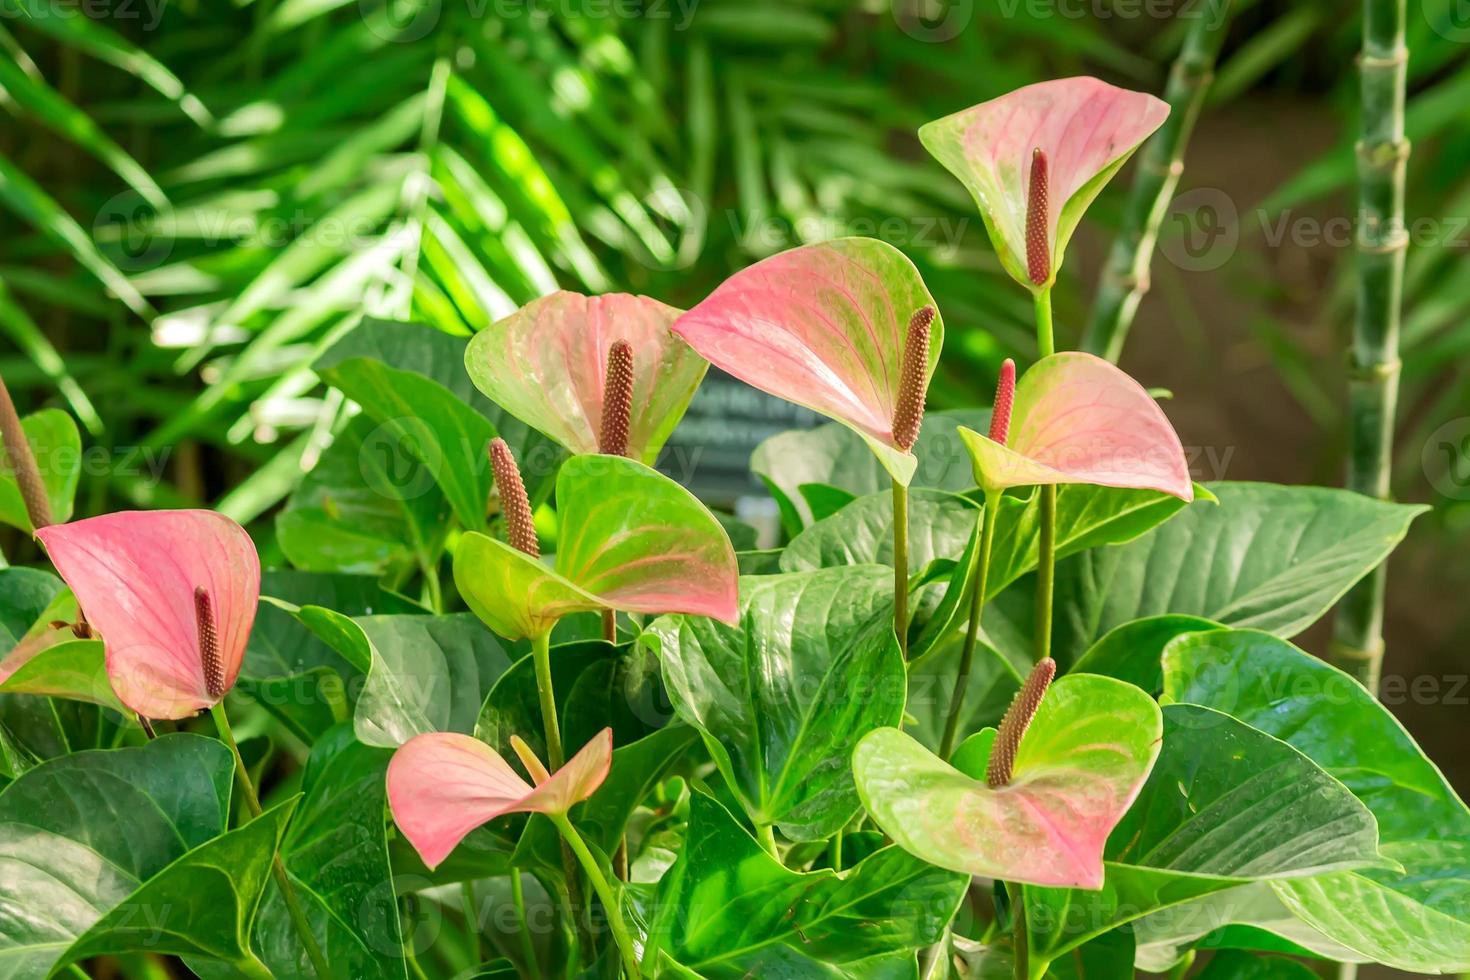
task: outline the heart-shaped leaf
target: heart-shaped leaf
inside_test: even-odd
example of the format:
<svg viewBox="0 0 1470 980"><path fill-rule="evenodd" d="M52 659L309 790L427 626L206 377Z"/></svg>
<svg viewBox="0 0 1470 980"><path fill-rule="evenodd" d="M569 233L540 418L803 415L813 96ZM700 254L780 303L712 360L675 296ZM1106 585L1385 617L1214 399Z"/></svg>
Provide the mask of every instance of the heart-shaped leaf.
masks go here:
<svg viewBox="0 0 1470 980"><path fill-rule="evenodd" d="M455 582L469 607L496 632L509 639L544 636L560 618L574 612L609 609L648 614L681 612L731 621L735 614L737 569L734 551L722 526L698 499L672 480L633 460L608 456L575 456L563 465L557 481L558 537L554 570L502 542L480 534L465 534L455 551Z"/></svg>
<svg viewBox="0 0 1470 980"><path fill-rule="evenodd" d="M898 402L901 365L909 321L918 310L936 305L911 261L891 245L869 238L844 238L787 250L736 273L676 322L673 329L708 361L752 386L841 422L862 436L894 479L907 486L917 466L915 457L898 446L892 432ZM936 313L930 331L926 380L937 366L943 339L943 323Z"/></svg>
<svg viewBox="0 0 1470 980"><path fill-rule="evenodd" d="M930 863L970 874L1049 885L1098 889L1103 882L1103 845L1141 788L1159 750L1160 713L1152 699L1136 688L1108 678L1078 675L1064 678L1049 688L1019 746L1010 783L996 789L938 758L916 740L896 729L879 729L863 739L853 756L853 769L862 801L875 822L901 846ZM982 772L993 734L967 750L979 761L970 771Z"/></svg>
<svg viewBox="0 0 1470 980"><path fill-rule="evenodd" d="M719 803L699 792L691 799L688 837L678 860L660 882L648 933L646 962L671 962L684 970L673 975L729 980L751 977L871 977L914 976L913 950L937 942L960 903L967 883L963 876L934 868L893 847L881 849L839 876L830 870L801 873L789 870L762 849ZM893 955L885 972L867 972L863 967Z"/></svg>
<svg viewBox="0 0 1470 980"><path fill-rule="evenodd" d="M0 792L0 879L6 883L0 905L13 911L0 917L0 967L7 976L42 978L78 937L147 881L192 850L219 836L225 828L233 764L229 750L218 741L190 734L169 734L138 748L78 752L37 766ZM27 910L45 910L46 915L15 914Z"/></svg>
<svg viewBox="0 0 1470 980"><path fill-rule="evenodd" d="M1404 536L1412 520L1426 510L1423 506L1388 503L1346 490L1249 483L1210 484L1219 506L1190 506L1166 524L1123 546L1089 550L1057 564L1053 655L1065 666L1111 629L1138 618L1167 614L1195 615L1234 627L1261 629L1289 639L1315 622L1356 582L1381 562ZM1011 624L1019 650L1031 649L1022 639L1034 619L1030 583L1010 589L985 611L987 632Z"/></svg>
<svg viewBox="0 0 1470 980"><path fill-rule="evenodd" d="M891 625L892 571L869 565L741 579L739 625L731 626L696 617L665 617L654 622L643 636L657 651L677 714L700 731L713 758L753 822L778 825L792 840L822 839L839 829L856 813L859 803L847 762L854 746L871 728L900 722L904 698L904 664Z"/></svg>
<svg viewBox="0 0 1470 980"><path fill-rule="evenodd" d="M518 419L550 437L575 454L599 453L608 349L616 340L631 345L633 360L632 411L629 422L627 455L650 465L684 413L709 365L669 330L682 311L642 296L615 294L590 297L563 291L534 300L517 312L480 331L471 341L465 355L466 370L480 391Z"/></svg>
<svg viewBox="0 0 1470 980"><path fill-rule="evenodd" d="M1354 679L1278 638L1258 631L1223 630L1186 635L1170 644L1164 655L1165 698L1213 706L1286 741L1342 781L1376 816L1385 855L1403 865L1403 873L1370 869L1325 875L1305 881L1272 882L1272 888L1290 911L1332 940L1372 960L1415 972L1452 972L1470 969L1470 843L1470 811L1393 715Z"/></svg>
<svg viewBox="0 0 1470 980"><path fill-rule="evenodd" d="M53 521L62 524L70 519L82 461L80 433L71 416L59 409L44 409L19 420L36 462ZM0 452L0 521L30 534L34 530L14 476L10 469L8 455Z"/></svg>
<svg viewBox="0 0 1470 980"><path fill-rule="evenodd" d="M1083 483L1115 487L1158 490L1190 502L1194 495L1181 441L1155 400L1133 379L1104 359L1080 351L1046 356L1031 367L1017 383L1009 435L1004 445L965 427L959 431L973 458L977 483L991 492L1019 486Z"/></svg>
<svg viewBox="0 0 1470 980"><path fill-rule="evenodd" d="M1124 90L1087 76L1036 83L922 126L918 134L926 149L964 184L975 199L1001 263L1016 280L1029 288L1036 288L1027 271L1027 210L1034 149L1043 150L1049 163L1046 229L1053 278L1061 266L1067 244L1087 207L1138 146L1168 118L1169 105L1150 95Z"/></svg>
<svg viewBox="0 0 1470 980"><path fill-rule="evenodd" d="M1164 706L1163 746L1146 784L1107 842L1106 879L1100 892L1027 887L1028 927L1034 956L1050 961L1100 933L1147 914L1245 882L1260 879L1308 877L1330 871L1392 864L1379 854L1377 826L1371 813L1340 783L1291 746L1213 709L1185 703Z"/></svg>
<svg viewBox="0 0 1470 980"><path fill-rule="evenodd" d="M240 671L259 596L260 565L252 539L242 527L224 515L202 510L124 511L41 529L36 534L106 645L107 673L113 688L123 703L147 718L182 719L218 702L223 693L210 690L201 654L195 589L206 589L213 613L224 691L231 687Z"/></svg>

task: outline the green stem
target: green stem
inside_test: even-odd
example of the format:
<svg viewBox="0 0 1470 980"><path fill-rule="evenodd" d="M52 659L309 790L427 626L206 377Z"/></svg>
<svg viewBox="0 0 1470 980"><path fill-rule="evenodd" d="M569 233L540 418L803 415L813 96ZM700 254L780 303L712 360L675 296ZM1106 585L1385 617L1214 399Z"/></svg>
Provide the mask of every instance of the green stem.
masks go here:
<svg viewBox="0 0 1470 980"><path fill-rule="evenodd" d="M1350 359L1349 402L1350 434L1347 485L1353 490L1380 499L1389 499L1393 431L1400 373L1399 340L1405 254L1409 241L1404 224L1405 173L1411 146L1403 133L1408 52L1405 42L1407 8L1405 0L1364 0L1363 49L1360 58L1363 134L1358 145L1359 215L1356 314ZM1384 649L1382 633L1386 570L1381 565L1353 588L1338 606L1333 651L1336 662L1368 687L1377 689Z"/></svg>
<svg viewBox="0 0 1470 980"><path fill-rule="evenodd" d="M1046 357L1055 353L1051 290L1049 287L1034 293L1034 305L1039 357Z"/></svg>
<svg viewBox="0 0 1470 980"><path fill-rule="evenodd" d="M906 660L908 652L907 630L908 626L908 557L907 538L908 526L907 487L894 478L892 482L893 516L893 559L895 578L895 600L894 627L902 654Z"/></svg>
<svg viewBox="0 0 1470 980"><path fill-rule="evenodd" d="M578 833L563 813L553 813L548 815L580 862L603 906L620 955L627 980L637 980L639 972L634 945L624 920L620 903L598 865Z"/></svg>
<svg viewBox="0 0 1470 980"><path fill-rule="evenodd" d="M550 635L548 631L532 639L533 658L550 772L556 772L566 763L561 739L549 658Z"/></svg>
<svg viewBox="0 0 1470 980"><path fill-rule="evenodd" d="M1056 488L1053 484L1040 487L1040 519L1036 606L1035 651L1034 659L1038 662L1049 655L1050 649L1054 584ZM1051 356L1055 350L1053 327L1051 292L1049 288L1035 294L1035 311L1039 353L1041 357Z"/></svg>
<svg viewBox="0 0 1470 980"><path fill-rule="evenodd" d="M273 856L272 872L280 890L289 915L317 975L320 980L331 980L333 975L308 923L299 898L287 875L278 850ZM253 818L258 818L263 812L259 797L232 732L223 703L212 705L211 713L221 738L233 755L237 778L242 788L246 804Z"/></svg>
<svg viewBox="0 0 1470 980"><path fill-rule="evenodd" d="M757 837L763 848L774 858L779 862L780 858L775 839L773 827L769 824L756 824Z"/></svg>
<svg viewBox="0 0 1470 980"><path fill-rule="evenodd" d="M1080 347L1117 363L1140 302L1150 287L1150 268L1162 222L1168 211L1181 176L1185 151L1213 80L1215 63L1226 35L1230 11L1230 0L1225 0L1217 8L1195 18L1185 36L1180 53L1173 64L1163 99L1172 109L1166 121L1142 149L1120 232L1113 244L1099 284L1090 319Z"/></svg>
<svg viewBox="0 0 1470 980"><path fill-rule="evenodd" d="M1029 962L1029 953L1024 894L1024 886L1018 883L1008 882L1006 888L1010 898L1015 980L1031 980Z"/></svg>
<svg viewBox="0 0 1470 980"><path fill-rule="evenodd" d="M528 980L534 980L539 974L539 967L525 905L523 886L519 868L512 868L510 873L512 898L518 921L518 930L523 960L522 969Z"/></svg>
<svg viewBox="0 0 1470 980"><path fill-rule="evenodd" d="M473 887L473 881L468 880L461 883L461 896L466 923L466 929L476 963L485 962L485 958L477 907Z"/></svg>
<svg viewBox="0 0 1470 980"><path fill-rule="evenodd" d="M956 683L952 694L939 753L942 759L948 760L954 747L978 638L988 582L988 574L995 526L999 511L1001 492L987 491L981 519L983 525L976 569L973 574L974 585L972 590L969 623L956 675Z"/></svg>
<svg viewBox="0 0 1470 980"><path fill-rule="evenodd" d="M833 871L842 871L843 845L844 832L840 828L834 835L832 842L831 848L832 858L831 860Z"/></svg>

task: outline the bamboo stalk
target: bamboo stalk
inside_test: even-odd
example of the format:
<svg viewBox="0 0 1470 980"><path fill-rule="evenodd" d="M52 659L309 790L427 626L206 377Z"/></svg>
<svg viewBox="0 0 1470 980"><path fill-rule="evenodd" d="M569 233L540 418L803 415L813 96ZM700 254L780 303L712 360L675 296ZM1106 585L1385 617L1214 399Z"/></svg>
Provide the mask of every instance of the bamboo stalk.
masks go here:
<svg viewBox="0 0 1470 980"><path fill-rule="evenodd" d="M1409 240L1404 221L1405 173L1411 146L1403 133L1408 52L1405 42L1407 0L1364 0L1363 50L1360 59L1362 115L1362 136L1357 147L1359 179L1356 312L1350 358L1349 397L1350 441L1346 486L1377 499L1389 499L1393 432L1400 372L1399 337L1405 256ZM1384 650L1382 632L1386 569L1381 566L1352 589L1338 607L1333 648L1336 663L1374 691L1377 687Z"/></svg>
<svg viewBox="0 0 1470 980"><path fill-rule="evenodd" d="M1197 18L1186 33L1180 52L1171 69L1164 96L1171 109L1168 119L1142 150L1121 231L1114 242L1100 280L1091 315L1081 341L1081 348L1117 363L1142 297L1150 290L1150 268L1160 229L1182 174L1184 153L1214 77L1215 63L1226 35L1230 14L1230 0L1222 0L1217 7L1202 2L1189 7Z"/></svg>

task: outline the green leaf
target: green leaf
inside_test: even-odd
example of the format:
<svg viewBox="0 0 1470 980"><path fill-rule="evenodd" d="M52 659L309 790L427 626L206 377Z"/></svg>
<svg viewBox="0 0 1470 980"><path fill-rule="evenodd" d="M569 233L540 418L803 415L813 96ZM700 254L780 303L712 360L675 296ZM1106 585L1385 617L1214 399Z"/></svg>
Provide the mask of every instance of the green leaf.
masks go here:
<svg viewBox="0 0 1470 980"><path fill-rule="evenodd" d="M828 869L804 874L788 870L771 856L714 799L696 793L691 802L688 840L678 860L661 881L648 934L648 949L672 959L690 974L713 980L749 977L861 977L913 975L912 951L939 939L958 906L967 883L966 877L930 867L894 847L882 849L839 876ZM895 957L875 965L873 957Z"/></svg>
<svg viewBox="0 0 1470 980"><path fill-rule="evenodd" d="M0 974L42 977L76 940L136 892L141 885L219 835L225 827L234 762L227 748L218 741L190 734L170 734L137 748L77 752L35 767L0 792L0 879L5 880L5 904L46 913L0 916ZM190 905L207 895L198 892L196 899L180 898L176 910L181 921ZM166 906L152 908L151 927L160 927L159 916Z"/></svg>
<svg viewBox="0 0 1470 980"><path fill-rule="evenodd" d="M728 617L733 610L736 564L730 540L716 518L693 494L667 477L631 459L588 454L567 460L557 478L558 536L554 569L504 543L481 534L466 534L455 549L454 578L468 606L499 634L511 639L544 635L564 616L577 612L611 609L652 614L677 611Z"/></svg>
<svg viewBox="0 0 1470 980"><path fill-rule="evenodd" d="M2 567L0 571L0 649L10 651L38 626L45 626L42 619L57 598L66 593L66 586L59 577L47 571L22 567Z"/></svg>
<svg viewBox="0 0 1470 980"><path fill-rule="evenodd" d="M1033 949L1042 960L1053 959L1101 932L1153 912L1250 880L1305 877L1334 870L1391 864L1377 853L1378 833L1373 816L1348 789L1291 746L1213 709L1194 705L1165 705L1163 748L1146 784L1107 842L1107 875L1101 892L1028 887L1026 891L1028 923Z"/></svg>
<svg viewBox="0 0 1470 980"><path fill-rule="evenodd" d="M931 864L970 874L1009 880L1095 888L1102 883L1104 844L1139 790L1158 752L1161 724L1158 706L1140 689L1108 678L1079 675L1061 679L1046 692L1017 751L1011 782L998 789L989 788L983 777L994 734L992 729L966 740L951 766L898 729L880 729L864 737L851 762L858 789L869 815L898 845Z"/></svg>
<svg viewBox="0 0 1470 980"><path fill-rule="evenodd" d="M89 702L126 714L130 713L113 692L106 671L103 641L68 639L73 635L68 631L57 631L60 641L37 650L33 655L7 658L0 662L0 693L52 696Z"/></svg>
<svg viewBox="0 0 1470 980"><path fill-rule="evenodd" d="M1315 622L1356 582L1383 561L1424 507L1381 502L1347 490L1248 483L1212 484L1219 506L1193 505L1162 526L1121 547L1091 550L1057 565L1053 655L1067 665L1110 629L1138 618L1171 613L1197 616L1235 627L1261 629L1283 637L1294 636ZM1029 589L1013 589L995 607L997 614L1016 624L1030 623Z"/></svg>
<svg viewBox="0 0 1470 980"><path fill-rule="evenodd" d="M1228 950L1214 956L1203 971L1198 974L1197 980L1314 980L1318 975L1303 964L1281 957L1267 956L1254 956L1240 951Z"/></svg>
<svg viewBox="0 0 1470 980"><path fill-rule="evenodd" d="M792 537L815 520L802 486L816 483L860 497L890 488L891 477L862 438L842 424L833 422L810 429L788 431L765 440L752 452L750 470L763 479L781 507L784 527ZM909 488L929 488L956 491L970 489L975 485L969 457L956 431L959 425L977 426L988 425L989 411L928 413L913 452L920 462Z"/></svg>
<svg viewBox="0 0 1470 980"><path fill-rule="evenodd" d="M306 571L382 575L391 568L433 569L441 552L448 525L449 507L430 470L406 452L396 433L379 425L366 415L356 416L304 477L276 519L277 539L290 563Z"/></svg>
<svg viewBox="0 0 1470 980"><path fill-rule="evenodd" d="M463 366L467 340L418 324L368 318L318 358L313 370L358 403L381 428L378 438L415 459L433 475L465 528L483 529L493 481L486 453L489 440L500 435L512 448L533 502L543 499L565 454L558 447L490 402L473 386Z"/></svg>
<svg viewBox="0 0 1470 980"><path fill-rule="evenodd" d="M1166 646L1177 637L1190 633L1221 628L1219 623L1196 616L1166 614L1138 619L1113 628L1093 644L1072 667L1072 672L1100 674L1124 680L1152 693L1158 693L1163 687L1162 658Z"/></svg>
<svg viewBox="0 0 1470 980"><path fill-rule="evenodd" d="M1403 873L1371 869L1325 875L1305 881L1272 882L1272 888L1284 906L1329 939L1373 960L1414 972L1459 971L1470 967L1470 811L1393 715L1352 678L1276 637L1257 631L1221 630L1184 636L1170 644L1164 655L1165 698L1223 709L1250 725L1285 740L1342 782L1376 817L1385 855L1403 865Z"/></svg>
<svg viewBox="0 0 1470 980"><path fill-rule="evenodd" d="M905 695L904 663L892 630L892 571L878 566L863 565L743 579L740 583L740 624L732 627L701 617L664 617L654 622L644 635L661 660L670 697L679 716L700 731L723 776L756 824L778 824L789 838L803 840L826 837L844 825L859 808L848 759L859 739L874 728L900 723Z"/></svg>
<svg viewBox="0 0 1470 980"><path fill-rule="evenodd" d="M355 708L354 727L358 738L367 745L394 748L418 734L441 731L472 732L486 694L511 665L511 657L499 640L469 613L446 616L369 616L352 620L371 650L372 664Z"/></svg>
<svg viewBox="0 0 1470 980"><path fill-rule="evenodd" d="M308 919L329 962L355 980L405 977L399 914L388 855L386 825L386 768L391 752L356 743L350 725L341 725L328 732L312 749L302 782L303 798L281 848L284 864L303 902ZM314 974L289 917L277 885L271 883L255 929L256 945L274 977L312 980Z"/></svg>
<svg viewBox="0 0 1470 980"><path fill-rule="evenodd" d="M338 639L320 619L302 615L303 608L319 607L344 617L389 614L410 614L424 611L403 597L383 589L373 578L269 569L262 574L262 599L248 645L242 674L255 679L294 677L317 667L328 667L341 674L355 698L354 679L367 671L369 662L367 655L356 656Z"/></svg>
<svg viewBox="0 0 1470 980"><path fill-rule="evenodd" d="M46 409L22 418L21 425L35 459L55 523L64 523L71 518L81 463L81 439L77 426L70 415L58 409ZM0 457L0 521L29 534L34 531L7 457Z"/></svg>
<svg viewBox="0 0 1470 980"><path fill-rule="evenodd" d="M135 951L216 960L229 965L236 976L262 978L271 977L250 947L249 935L268 880L275 854L299 797L292 797L239 828L195 848L147 882L101 918L68 948L57 964L64 965L94 957Z"/></svg>

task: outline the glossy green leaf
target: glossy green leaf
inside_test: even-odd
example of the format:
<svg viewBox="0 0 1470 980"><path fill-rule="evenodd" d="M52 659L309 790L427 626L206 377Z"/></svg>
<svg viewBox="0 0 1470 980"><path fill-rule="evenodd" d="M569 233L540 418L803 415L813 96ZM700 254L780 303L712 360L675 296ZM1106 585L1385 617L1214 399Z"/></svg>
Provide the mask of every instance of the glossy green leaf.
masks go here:
<svg viewBox="0 0 1470 980"><path fill-rule="evenodd" d="M1225 951L1214 956L1203 971L1198 974L1198 980L1312 980L1318 975L1305 965L1282 957L1268 956L1254 956L1240 951Z"/></svg>
<svg viewBox="0 0 1470 980"><path fill-rule="evenodd" d="M35 629L46 627L43 618L54 602L67 593L66 586L59 577L47 571L22 567L0 567L0 648L8 653Z"/></svg>
<svg viewBox="0 0 1470 980"><path fill-rule="evenodd" d="M792 536L815 520L803 486L820 485L859 497L890 488L891 478L860 436L845 426L836 422L782 433L763 441L751 455L750 470L763 479L781 507L783 524ZM975 486L969 457L957 434L957 425L988 426L989 411L932 412L927 414L913 452L919 462L910 487L960 491Z"/></svg>
<svg viewBox="0 0 1470 980"><path fill-rule="evenodd" d="M221 961L238 977L271 978L250 946L249 934L270 874L272 860L297 801L294 796L241 827L191 850L106 913L65 951L58 966L102 955L141 951Z"/></svg>
<svg viewBox="0 0 1470 980"><path fill-rule="evenodd" d="M81 465L81 439L76 423L68 413L57 409L44 409L21 419L21 425L34 456L54 522L63 523L71 518ZM0 521L28 533L34 531L6 455L0 455Z"/></svg>
<svg viewBox="0 0 1470 980"><path fill-rule="evenodd" d="M1197 616L1235 627L1262 629L1285 638L1296 635L1320 618L1352 585L1379 564L1398 543L1423 507L1382 502L1345 490L1249 483L1211 484L1219 506L1191 506L1159 528L1121 547L1090 550L1057 565L1053 650L1062 665L1070 663L1106 632L1133 619L1170 613ZM1022 631L1030 628L1031 602L1026 589L1013 589L992 609Z"/></svg>
<svg viewBox="0 0 1470 980"><path fill-rule="evenodd" d="M689 837L677 862L659 884L654 918L649 923L647 964L666 956L685 970L675 975L735 980L746 977L913 977L913 950L937 941L957 908L967 883L964 876L936 869L891 846L880 850L841 875L825 870L802 874L785 868L769 854L714 799L696 793L691 802ZM880 964L873 957L893 957Z"/></svg>
<svg viewBox="0 0 1470 980"><path fill-rule="evenodd" d="M307 917L327 959L345 975L362 980L386 980L405 976L398 905L395 899L386 838L386 768L391 752L356 743L350 726L342 725L325 734L312 749L302 781L303 797L282 845L283 862L306 908ZM278 887L271 882L257 922L254 941L274 977L310 980L315 976L288 915Z"/></svg>
<svg viewBox="0 0 1470 980"><path fill-rule="evenodd" d="M59 642L39 648L30 656L23 650L0 661L0 693L43 695L86 701L127 714L126 709L117 698L107 678L103 641L70 639L71 631L59 630Z"/></svg>
<svg viewBox="0 0 1470 980"><path fill-rule="evenodd" d="M402 441L367 415L358 415L346 426L297 486L276 521L277 538L285 555L295 567L312 572L382 575L391 568L430 568L442 549L450 510L432 472L406 451Z"/></svg>
<svg viewBox="0 0 1470 980"><path fill-rule="evenodd" d="M1119 678L1156 694L1163 688L1162 657L1166 646L1177 637L1188 633L1221 628L1219 623L1196 616L1166 614L1142 618L1115 627L1089 647L1072 667L1073 672L1098 674Z"/></svg>
<svg viewBox="0 0 1470 980"><path fill-rule="evenodd" d="M966 751L977 756L974 766L955 762L974 776L952 766L897 729L881 729L865 736L853 756L853 771L864 806L877 824L899 845L929 863L974 875L1068 887L1097 888L1103 883L1103 846L1142 786L1159 750L1161 724L1158 706L1143 691L1109 678L1080 675L1061 679L1047 691L1019 747L1010 784L992 790L980 775L989 756L991 734Z"/></svg>
<svg viewBox="0 0 1470 980"><path fill-rule="evenodd" d="M1371 869L1325 875L1305 881L1273 882L1272 889L1289 910L1328 938L1371 959L1415 972L1455 972L1470 966L1470 811L1393 715L1352 678L1278 638L1258 631L1224 630L1182 636L1165 650L1165 699L1202 704L1222 710L1289 743L1343 782L1376 817L1385 855L1403 865L1404 873Z"/></svg>
<svg viewBox="0 0 1470 980"><path fill-rule="evenodd" d="M248 644L242 675L255 678L293 677L317 667L330 667L349 681L368 670L369 658L352 650L331 631L330 624L309 616L303 617L301 610L310 607L324 608L342 617L417 613L424 611L400 595L385 590L372 577L325 574L269 569L262 574L262 598Z"/></svg>
<svg viewBox="0 0 1470 980"><path fill-rule="evenodd" d="M1208 707L1176 703L1165 707L1163 747L1146 784L1108 841L1106 877L1101 892L1027 887L1028 926L1034 951L1050 960L1102 932L1142 916L1249 880L1279 878L1302 878L1338 869L1390 865L1378 852L1378 829L1371 813L1343 785L1289 745Z"/></svg>
<svg viewBox="0 0 1470 980"><path fill-rule="evenodd" d="M367 616L352 621L371 651L372 663L355 708L354 727L358 738L368 746L395 747L421 733L448 731L470 733L474 728L484 696L512 664L511 656L499 640L469 613L446 616Z"/></svg>
<svg viewBox="0 0 1470 980"><path fill-rule="evenodd" d="M607 609L650 614L681 612L730 619L735 611L736 561L728 536L710 511L685 488L644 465L620 457L590 455L574 457L563 465L557 481L558 535L554 569L498 540L479 534L466 534L457 546L454 563L455 582L469 607L499 635L512 639L545 635L559 619L571 613Z"/></svg>
<svg viewBox="0 0 1470 980"><path fill-rule="evenodd" d="M892 572L879 566L864 565L741 579L739 626L730 626L700 617L664 617L652 623L643 638L658 651L669 693L679 717L698 729L724 777L754 822L777 825L793 840L817 839L830 835L852 818L859 805L848 762L855 744L873 728L900 723L905 696L904 663L892 630Z"/></svg>
<svg viewBox="0 0 1470 980"><path fill-rule="evenodd" d="M216 740L189 734L164 735L140 748L79 752L38 765L0 792L0 878L6 882L0 907L0 973L15 977L43 977L76 940L152 878L224 831L234 764L227 748ZM179 905L181 920L189 902ZM153 910L155 927L161 906Z"/></svg>

